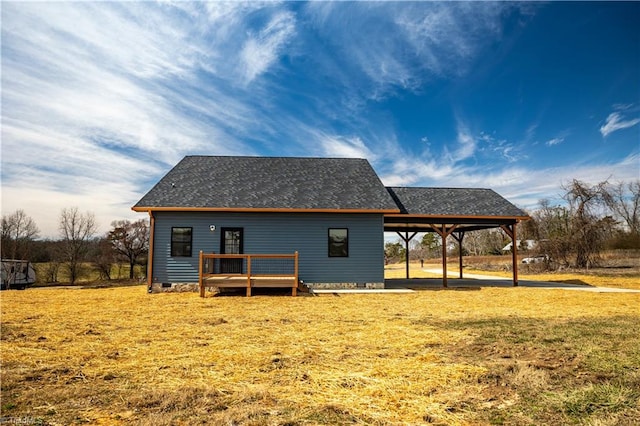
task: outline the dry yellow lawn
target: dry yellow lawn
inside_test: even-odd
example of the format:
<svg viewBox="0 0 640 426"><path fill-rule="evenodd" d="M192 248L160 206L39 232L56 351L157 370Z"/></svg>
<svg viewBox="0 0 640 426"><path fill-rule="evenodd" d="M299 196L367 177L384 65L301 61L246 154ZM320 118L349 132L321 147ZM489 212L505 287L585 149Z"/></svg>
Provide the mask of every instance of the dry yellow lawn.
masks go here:
<svg viewBox="0 0 640 426"><path fill-rule="evenodd" d="M143 286L101 289L35 289L1 292L2 418L39 424L213 424L248 425L373 424L381 425L428 424L558 424L563 423L640 424L640 294L603 294L524 288L485 288L475 291L424 291L411 294L302 296L210 297L203 299L192 293L148 295Z"/></svg>

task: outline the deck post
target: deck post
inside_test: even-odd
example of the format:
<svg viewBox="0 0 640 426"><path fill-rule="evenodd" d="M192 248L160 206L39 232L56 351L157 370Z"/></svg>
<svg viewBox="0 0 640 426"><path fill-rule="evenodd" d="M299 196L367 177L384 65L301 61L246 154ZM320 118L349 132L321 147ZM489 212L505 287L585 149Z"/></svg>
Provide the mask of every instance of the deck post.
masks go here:
<svg viewBox="0 0 640 426"><path fill-rule="evenodd" d="M200 297L205 297L205 292L203 276L203 252L201 249L199 252L199 283Z"/></svg>
<svg viewBox="0 0 640 426"><path fill-rule="evenodd" d="M298 251L294 251L294 267L295 285L292 289L292 296L296 297L297 293L297 288L299 284L298 275L298 255L299 257Z"/></svg>
<svg viewBox="0 0 640 426"><path fill-rule="evenodd" d="M249 297L251 296L251 255L247 255L247 285L246 296Z"/></svg>

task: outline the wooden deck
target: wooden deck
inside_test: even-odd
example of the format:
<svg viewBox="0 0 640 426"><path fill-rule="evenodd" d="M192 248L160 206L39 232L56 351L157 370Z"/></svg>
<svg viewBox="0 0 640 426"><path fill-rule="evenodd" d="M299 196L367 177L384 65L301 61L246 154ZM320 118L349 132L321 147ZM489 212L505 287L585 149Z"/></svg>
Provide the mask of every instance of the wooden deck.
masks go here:
<svg viewBox="0 0 640 426"><path fill-rule="evenodd" d="M238 254L228 255L211 253L205 255L201 250L199 264L199 280L200 296L204 298L206 287L229 288L246 288L246 295L250 297L252 288L292 288L292 296L296 296L299 283L298 272L298 252L291 254ZM225 267L223 262L235 262L225 269L237 269L237 272L222 271Z"/></svg>

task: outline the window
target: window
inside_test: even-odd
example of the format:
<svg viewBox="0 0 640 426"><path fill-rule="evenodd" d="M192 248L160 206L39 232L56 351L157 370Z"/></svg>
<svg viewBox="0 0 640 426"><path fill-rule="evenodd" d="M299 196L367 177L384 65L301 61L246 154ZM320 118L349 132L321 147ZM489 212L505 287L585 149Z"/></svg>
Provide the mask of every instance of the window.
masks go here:
<svg viewBox="0 0 640 426"><path fill-rule="evenodd" d="M192 257L192 227L172 227L171 234L171 257Z"/></svg>
<svg viewBox="0 0 640 426"><path fill-rule="evenodd" d="M330 228L328 236L328 257L348 257L348 229L344 228Z"/></svg>

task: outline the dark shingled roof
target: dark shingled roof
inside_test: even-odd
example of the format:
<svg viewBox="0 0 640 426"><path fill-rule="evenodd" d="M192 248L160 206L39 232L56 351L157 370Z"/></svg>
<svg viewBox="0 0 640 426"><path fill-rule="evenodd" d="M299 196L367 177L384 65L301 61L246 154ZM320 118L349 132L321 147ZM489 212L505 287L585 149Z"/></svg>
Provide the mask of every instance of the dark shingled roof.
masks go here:
<svg viewBox="0 0 640 426"><path fill-rule="evenodd" d="M134 210L143 210L159 208L246 209L357 210L397 212L398 208L366 159L333 158L251 157L221 156L187 156L170 171L134 206Z"/></svg>
<svg viewBox="0 0 640 426"><path fill-rule="evenodd" d="M436 188L414 187L388 187L387 189L403 214L416 215L476 217L526 217L528 215L491 189L463 188Z"/></svg>

